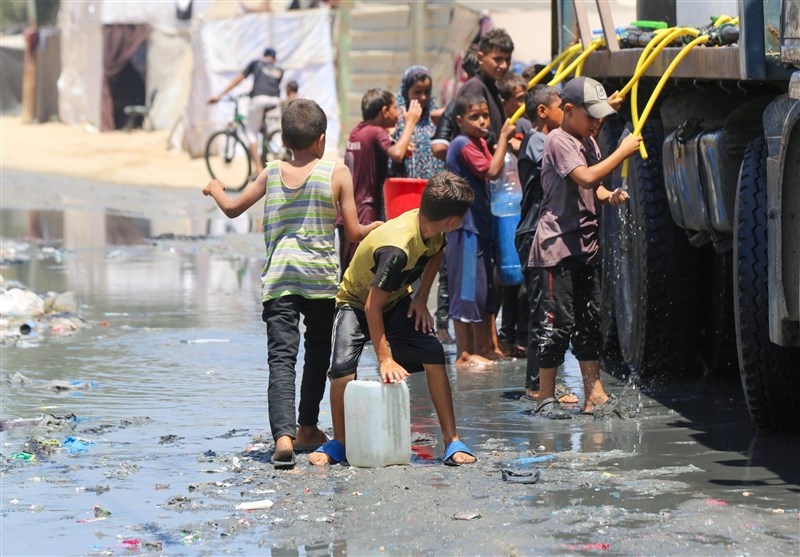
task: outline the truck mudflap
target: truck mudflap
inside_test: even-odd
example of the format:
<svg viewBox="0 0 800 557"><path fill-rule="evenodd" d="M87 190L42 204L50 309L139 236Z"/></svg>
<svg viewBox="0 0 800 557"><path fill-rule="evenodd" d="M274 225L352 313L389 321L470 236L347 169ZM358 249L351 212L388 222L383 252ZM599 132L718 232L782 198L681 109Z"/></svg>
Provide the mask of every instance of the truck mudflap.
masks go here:
<svg viewBox="0 0 800 557"><path fill-rule="evenodd" d="M800 193L798 189L800 182L800 101L784 95L775 99L764 112L764 124L768 155L766 166L767 207L766 205L769 254L768 277L769 303L769 333L772 342L785 347L800 346L800 255L797 250L797 239L800 235Z"/></svg>
<svg viewBox="0 0 800 557"><path fill-rule="evenodd" d="M797 369L800 362L800 348L786 348L771 342L769 308L771 295L767 278L770 265L769 251L774 246L767 241L767 141L759 137L749 144L741 167L736 206L736 240L734 244L735 320L741 378L750 414L759 427L774 429L800 429L800 406L796 403L800 395L800 374Z"/></svg>

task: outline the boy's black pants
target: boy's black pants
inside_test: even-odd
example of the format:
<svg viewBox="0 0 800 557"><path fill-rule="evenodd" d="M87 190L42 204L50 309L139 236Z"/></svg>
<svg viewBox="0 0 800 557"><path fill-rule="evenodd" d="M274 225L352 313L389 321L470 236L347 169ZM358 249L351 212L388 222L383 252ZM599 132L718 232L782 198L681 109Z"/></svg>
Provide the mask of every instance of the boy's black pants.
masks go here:
<svg viewBox="0 0 800 557"><path fill-rule="evenodd" d="M573 257L568 257L554 267L540 269L541 294L536 313L539 337L537 355L539 368L555 368L562 364L567 349L571 342L574 355L578 361L587 361L598 360L601 345L600 324L600 265L585 263Z"/></svg>
<svg viewBox="0 0 800 557"><path fill-rule="evenodd" d="M297 425L312 426L317 425L320 403L324 395L331 352L332 331L335 309L335 299L310 299L295 295L277 297L263 303L262 320L266 323L269 373L268 402L270 426L274 440L285 434L295 439ZM304 342L305 355L299 405L296 420L295 403L296 364L300 340L299 320L302 314L305 327Z"/></svg>

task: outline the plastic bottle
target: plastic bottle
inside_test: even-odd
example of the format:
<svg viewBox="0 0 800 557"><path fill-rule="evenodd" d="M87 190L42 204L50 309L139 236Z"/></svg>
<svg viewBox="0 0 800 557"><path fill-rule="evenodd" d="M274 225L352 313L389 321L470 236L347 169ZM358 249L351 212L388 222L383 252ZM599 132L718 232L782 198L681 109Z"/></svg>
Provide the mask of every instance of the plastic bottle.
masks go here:
<svg viewBox="0 0 800 557"><path fill-rule="evenodd" d="M504 285L522 284L523 280L522 268L515 244L516 229L520 219L522 194L516 157L509 152L505 156L503 172L499 178L491 182L491 211L494 216L493 220L495 247L495 256L500 283Z"/></svg>
<svg viewBox="0 0 800 557"><path fill-rule="evenodd" d="M504 161L504 167L502 173L498 178L490 182L491 192L491 211L493 215L497 216L520 215L521 207L522 193L518 169L517 158L511 153L506 153Z"/></svg>
<svg viewBox="0 0 800 557"><path fill-rule="evenodd" d="M411 455L410 416L410 401L407 383L388 384L372 381L353 380L347 384L344 396L345 428L347 460L350 465L360 467L380 467L397 464L409 464Z"/></svg>

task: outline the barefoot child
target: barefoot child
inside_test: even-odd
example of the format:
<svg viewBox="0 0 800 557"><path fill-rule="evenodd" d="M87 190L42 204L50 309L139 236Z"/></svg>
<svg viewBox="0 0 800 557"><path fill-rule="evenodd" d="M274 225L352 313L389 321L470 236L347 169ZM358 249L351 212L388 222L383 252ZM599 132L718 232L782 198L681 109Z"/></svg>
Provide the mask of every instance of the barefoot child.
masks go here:
<svg viewBox="0 0 800 557"><path fill-rule="evenodd" d="M346 459L344 396L346 385L354 379L364 344L371 339L378 359L381 379L389 384L403 381L413 372L426 371L427 386L441 426L445 447L444 464L457 465L475 462L475 457L458 438L443 347L434 334L433 319L427 308L427 298L442 258L445 234L459 227L473 198L472 190L463 180L448 172L440 172L430 179L423 193L419 209L407 212L383 225L360 244L342 281L337 298L337 312L334 329L333 356L329 374L331 379L330 398L335 438L325 443L310 455L310 463L317 465L333 464ZM420 287L413 297L410 286L420 278Z"/></svg>
<svg viewBox="0 0 800 557"><path fill-rule="evenodd" d="M553 419L570 418L555 399L555 382L557 367L563 363L566 350L571 342L583 379L585 400L582 411L591 412L609 399L600 381L599 368L600 334L599 330L600 278L598 247L598 224L596 201L617 206L627 200L628 194L620 189L609 191L601 183L618 165L638 150L641 136L627 136L610 156L601 161L599 150L594 138L603 118L615 112L601 84L591 78L579 77L571 80L561 91L563 114L561 127L550 131L544 144L541 168L543 198L528 264L540 273L541 294L535 311L539 323L538 358L540 385L536 414Z"/></svg>
<svg viewBox="0 0 800 557"><path fill-rule="evenodd" d="M345 232L352 241L360 241L381 222L363 226L358 223L350 172L344 165L323 160L327 119L321 108L312 100L295 100L290 102L282 116L282 138L295 157L291 162L274 161L237 197L230 199L220 181L212 180L202 192L211 196L230 219L237 217L265 196L263 224L266 247L266 263L262 275L263 319L267 327L269 378L268 399L270 426L276 445L272 463L279 469L295 466L294 445L312 447L328 439L317 427L320 402L325 391L325 376L330 360L332 330L338 279L338 265L334 242L337 205L344 217ZM299 323L301 314L305 325L305 356L298 420L295 411L295 368L300 340Z"/></svg>
<svg viewBox="0 0 800 557"><path fill-rule="evenodd" d="M448 234L446 253L450 299L450 316L453 321L456 336L457 356L456 364L484 366L503 355L494 351L492 339L492 315L494 311L494 278L492 232L492 219L488 181L499 176L503 169L508 140L516 129L508 123L502 128L494 154L490 155L485 138L490 126L489 106L483 96L474 94L460 94L456 101L456 122L461 132L449 145L447 157L447 168L467 181L473 190L475 201L469 209L461 227Z"/></svg>

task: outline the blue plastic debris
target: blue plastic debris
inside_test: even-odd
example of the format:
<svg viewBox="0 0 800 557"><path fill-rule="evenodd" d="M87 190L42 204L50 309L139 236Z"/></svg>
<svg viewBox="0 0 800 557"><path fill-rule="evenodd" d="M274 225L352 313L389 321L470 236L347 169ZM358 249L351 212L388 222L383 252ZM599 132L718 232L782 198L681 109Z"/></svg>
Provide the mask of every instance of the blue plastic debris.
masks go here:
<svg viewBox="0 0 800 557"><path fill-rule="evenodd" d="M528 457L525 457L513 460L508 464L518 465L522 465L522 466L535 463L544 462L555 459L555 455L551 454L546 454L542 455Z"/></svg>
<svg viewBox="0 0 800 557"><path fill-rule="evenodd" d="M74 454L88 451L89 447L95 444L95 442L73 436L67 436L62 443L62 447L66 449L69 454Z"/></svg>

